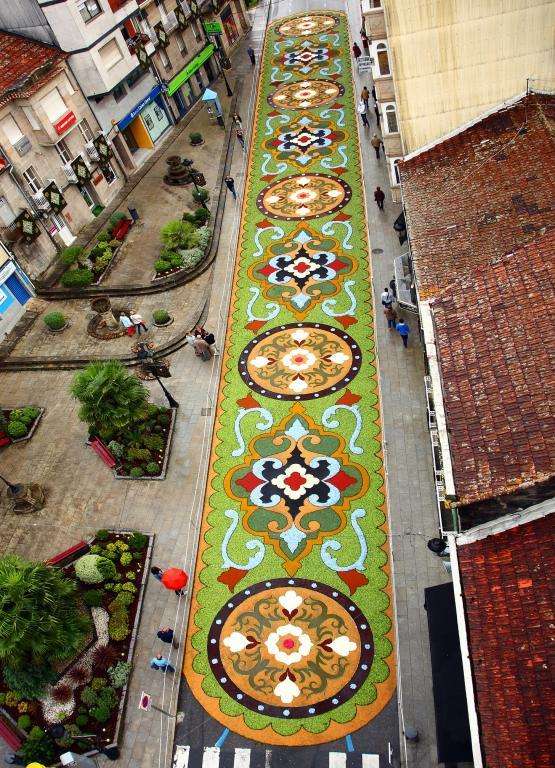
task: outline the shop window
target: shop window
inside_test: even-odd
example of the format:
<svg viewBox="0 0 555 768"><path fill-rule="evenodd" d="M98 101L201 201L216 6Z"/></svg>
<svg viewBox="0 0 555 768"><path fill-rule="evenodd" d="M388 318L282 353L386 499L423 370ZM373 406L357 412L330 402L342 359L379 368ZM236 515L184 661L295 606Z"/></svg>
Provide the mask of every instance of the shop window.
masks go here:
<svg viewBox="0 0 555 768"><path fill-rule="evenodd" d="M109 70L118 64L123 59L123 55L116 38L112 38L109 42L104 45L98 50L102 63L107 70Z"/></svg>
<svg viewBox="0 0 555 768"><path fill-rule="evenodd" d="M54 145L58 153L64 164L67 164L71 162L73 158L68 146L65 140L62 139Z"/></svg>
<svg viewBox="0 0 555 768"><path fill-rule="evenodd" d="M111 185L115 180L116 182L117 177L110 164L100 167L101 172L108 185Z"/></svg>
<svg viewBox="0 0 555 768"><path fill-rule="evenodd" d="M398 133L398 125L397 121L396 108L394 104L388 104L385 108L385 115L387 130L388 133Z"/></svg>
<svg viewBox="0 0 555 768"><path fill-rule="evenodd" d="M77 7L83 20L87 23L98 16L103 13L101 6L97 0L79 0Z"/></svg>
<svg viewBox="0 0 555 768"><path fill-rule="evenodd" d="M177 41L179 50L182 55L182 56L186 56L188 52L187 46L183 35L180 31L178 34L177 32Z"/></svg>
<svg viewBox="0 0 555 768"><path fill-rule="evenodd" d="M68 108L61 95L57 87L55 88L47 94L40 102L42 108L45 112L48 119L52 124L59 120L62 116L68 112Z"/></svg>
<svg viewBox="0 0 555 768"><path fill-rule="evenodd" d="M29 187L33 193L37 193L42 189L43 185L42 180L41 180L33 166L29 166L29 168L23 172L23 176Z"/></svg>
<svg viewBox="0 0 555 768"><path fill-rule="evenodd" d="M148 74L150 70L146 70L139 66L134 70L130 74L126 79L125 82L128 88L131 89L135 86L135 84L147 74Z"/></svg>
<svg viewBox="0 0 555 768"><path fill-rule="evenodd" d="M0 121L0 127L10 143L13 146L24 137L24 136L15 120L11 115L8 115Z"/></svg>
<svg viewBox="0 0 555 768"><path fill-rule="evenodd" d="M390 70L387 49L385 44L381 43L377 45L377 59L379 71L379 76L385 76L390 74Z"/></svg>
<svg viewBox="0 0 555 768"><path fill-rule="evenodd" d="M22 109L33 130L40 130L42 126L41 126L33 109L29 107L23 106Z"/></svg>
<svg viewBox="0 0 555 768"><path fill-rule="evenodd" d="M160 61L161 59L162 64L166 70L168 70L172 68L172 66L169 58L166 52L163 48L160 48L159 51Z"/></svg>
<svg viewBox="0 0 555 768"><path fill-rule="evenodd" d="M89 125L87 120L84 119L79 122L78 126L81 133L86 142L92 141L94 136Z"/></svg>
<svg viewBox="0 0 555 768"><path fill-rule="evenodd" d="M230 5L229 5L221 12L221 19L228 42L231 45L235 43L239 38L239 34Z"/></svg>
<svg viewBox="0 0 555 768"><path fill-rule="evenodd" d="M120 83L112 92L113 97L116 102L120 101L126 96L127 92L123 83Z"/></svg>

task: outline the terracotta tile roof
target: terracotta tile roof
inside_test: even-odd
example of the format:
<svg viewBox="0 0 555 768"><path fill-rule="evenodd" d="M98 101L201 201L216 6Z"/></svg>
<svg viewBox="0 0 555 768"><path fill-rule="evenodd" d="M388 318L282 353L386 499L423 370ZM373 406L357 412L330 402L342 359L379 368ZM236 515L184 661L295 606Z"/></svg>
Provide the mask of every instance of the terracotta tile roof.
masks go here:
<svg viewBox="0 0 555 768"><path fill-rule="evenodd" d="M484 762L487 768L552 768L555 751L555 691L552 675L555 658L555 648L553 627L555 620L555 523L553 514L471 543L459 545L457 549L466 617L469 647Z"/></svg>
<svg viewBox="0 0 555 768"><path fill-rule="evenodd" d="M512 106L502 109L452 137L400 164L402 187L411 246L420 299L430 298L474 268L528 243L547 228L555 226L555 150L554 123L555 97L532 94Z"/></svg>
<svg viewBox="0 0 555 768"><path fill-rule="evenodd" d="M28 39L22 36L0 31L0 106L18 98L26 98L36 91L57 74L68 55L54 46Z"/></svg>
<svg viewBox="0 0 555 768"><path fill-rule="evenodd" d="M453 284L431 303L456 492L461 505L511 492L523 485L540 482L555 474L555 348L553 341L555 320L555 229L512 254L494 259L488 264Z"/></svg>

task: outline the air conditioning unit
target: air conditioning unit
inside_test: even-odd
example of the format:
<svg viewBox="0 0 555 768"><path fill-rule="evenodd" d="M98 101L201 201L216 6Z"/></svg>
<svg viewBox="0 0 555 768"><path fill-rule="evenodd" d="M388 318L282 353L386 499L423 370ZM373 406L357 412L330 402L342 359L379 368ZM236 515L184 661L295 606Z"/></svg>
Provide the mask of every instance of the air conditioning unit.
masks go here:
<svg viewBox="0 0 555 768"><path fill-rule="evenodd" d="M67 179L69 183L76 184L78 183L78 178L70 164L66 164L62 166Z"/></svg>
<svg viewBox="0 0 555 768"><path fill-rule="evenodd" d="M89 158L95 162L97 162L100 160L100 156L97 150L92 141L90 141L85 144L85 148Z"/></svg>
<svg viewBox="0 0 555 768"><path fill-rule="evenodd" d="M33 194L32 197L35 204L38 209L44 211L50 210L50 205L48 201L41 190L38 192Z"/></svg>
<svg viewBox="0 0 555 768"><path fill-rule="evenodd" d="M175 29L178 25L177 19L174 11L172 11L167 14L165 18L162 19L162 25L166 33L169 33Z"/></svg>

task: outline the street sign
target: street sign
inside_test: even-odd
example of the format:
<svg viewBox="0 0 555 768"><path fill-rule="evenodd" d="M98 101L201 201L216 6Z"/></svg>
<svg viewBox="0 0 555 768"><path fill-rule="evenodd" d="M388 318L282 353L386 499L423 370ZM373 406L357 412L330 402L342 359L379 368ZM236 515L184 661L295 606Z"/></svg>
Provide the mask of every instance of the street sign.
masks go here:
<svg viewBox="0 0 555 768"><path fill-rule="evenodd" d="M210 22L204 22L204 29L208 35L218 35L223 33L223 28L221 23L216 21Z"/></svg>
<svg viewBox="0 0 555 768"><path fill-rule="evenodd" d="M361 72L370 70L374 62L373 58L369 56L360 56L357 62L358 71Z"/></svg>
<svg viewBox="0 0 555 768"><path fill-rule="evenodd" d="M143 691L141 695L138 708L144 711L150 711L152 704L152 699L151 695Z"/></svg>

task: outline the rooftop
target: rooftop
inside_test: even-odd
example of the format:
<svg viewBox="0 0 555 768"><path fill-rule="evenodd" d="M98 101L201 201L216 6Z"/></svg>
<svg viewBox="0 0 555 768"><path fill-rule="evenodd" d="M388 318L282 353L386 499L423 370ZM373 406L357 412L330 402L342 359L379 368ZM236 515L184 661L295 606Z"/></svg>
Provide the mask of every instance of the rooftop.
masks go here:
<svg viewBox="0 0 555 768"><path fill-rule="evenodd" d="M484 763L489 768L551 768L555 745L555 691L551 674L554 650L553 629L555 618L555 593L553 575L555 568L555 528L553 515L547 515L465 544L457 542L457 553L461 580L475 697Z"/></svg>
<svg viewBox="0 0 555 768"><path fill-rule="evenodd" d="M431 302L435 339L442 384L442 391L457 500L461 506L481 500L508 494L520 487L541 482L555 475L555 418L553 408L555 385L555 357L552 344L553 318L549 308L555 306L555 229L513 253L492 259L489 263L457 281Z"/></svg>
<svg viewBox="0 0 555 768"><path fill-rule="evenodd" d="M450 137L400 163L403 197L420 300L432 298L452 283L497 256L502 256L530 242L555 224L553 204L555 197L555 96L530 94L511 106L503 108Z"/></svg>
<svg viewBox="0 0 555 768"><path fill-rule="evenodd" d="M19 35L0 31L0 106L19 98L27 98L38 90L57 73L67 55L56 47L43 43L28 39Z"/></svg>

